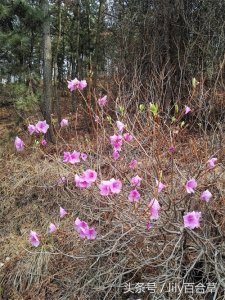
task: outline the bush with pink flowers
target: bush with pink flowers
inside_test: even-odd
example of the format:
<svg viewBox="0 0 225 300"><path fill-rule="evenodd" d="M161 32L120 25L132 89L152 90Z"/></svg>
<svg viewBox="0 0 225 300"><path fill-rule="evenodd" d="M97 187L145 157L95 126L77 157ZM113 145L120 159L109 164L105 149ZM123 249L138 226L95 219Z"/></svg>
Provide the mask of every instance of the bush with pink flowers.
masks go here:
<svg viewBox="0 0 225 300"><path fill-rule="evenodd" d="M195 137L191 131L183 131L183 123L167 122L160 118L160 106L150 102L149 108L141 107L134 116L129 115L122 100L120 104L114 102L116 119L108 115L107 106L111 99L105 96L96 99L97 111L92 111L94 120L98 117L95 135L72 143L61 144L55 154L47 153L48 143L30 156L31 166L21 153L27 153L31 143L16 136L15 147L18 152L14 167L14 173L6 173L7 179L14 183L14 190L8 192L8 196L17 201L19 207L24 205L23 216L37 216L39 222L34 218L29 226L21 226L22 255L21 262L14 262L12 276L4 276L5 281L13 283L21 295L30 281L29 291L37 292L37 285L41 290L47 281L51 288L61 285L60 290L56 290L56 298L72 299L107 299L125 299L127 285L133 286L133 294L147 300L150 294L146 284L158 286L154 294L155 300L160 298L160 286L183 286L188 283L204 285L204 293L210 296L209 285L216 284L216 291L212 292L222 296L224 272L224 202L222 180L224 173L219 143L211 146L211 136ZM37 121L36 125L28 124L28 132L43 141L49 126L45 121ZM70 92L76 90L82 91L87 85L86 81L75 79L67 82ZM37 270L46 270L39 277L31 279L31 271L36 268L30 262L32 256ZM57 131L62 135L69 123L67 119L63 119ZM178 120L184 115L192 113L191 107L183 105ZM180 291L174 291L174 295L170 295L168 299L178 299ZM145 286L140 292L134 287L141 283ZM201 277L194 276L200 267ZM180 299L187 299L184 291ZM38 199L29 199L33 193ZM133 295L130 290L127 295Z"/></svg>

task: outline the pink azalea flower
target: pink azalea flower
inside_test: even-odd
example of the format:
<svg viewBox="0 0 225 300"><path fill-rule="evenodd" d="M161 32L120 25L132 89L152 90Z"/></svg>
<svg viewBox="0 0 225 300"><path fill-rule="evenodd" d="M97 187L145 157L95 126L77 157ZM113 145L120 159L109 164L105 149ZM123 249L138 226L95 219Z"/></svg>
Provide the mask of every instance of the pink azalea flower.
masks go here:
<svg viewBox="0 0 225 300"><path fill-rule="evenodd" d="M121 151L121 147L123 142L123 139L121 135L112 135L114 136L110 136L110 140L112 147L113 145L114 151Z"/></svg>
<svg viewBox="0 0 225 300"><path fill-rule="evenodd" d="M47 145L47 141L44 139L41 140L41 145L46 146Z"/></svg>
<svg viewBox="0 0 225 300"><path fill-rule="evenodd" d="M161 208L159 203L157 199L153 198L149 203L148 206L150 209L150 219L153 220L157 220L159 217L159 212L160 208Z"/></svg>
<svg viewBox="0 0 225 300"><path fill-rule="evenodd" d="M97 177L97 173L93 170L89 169L84 172L84 177L87 181L88 182L92 183L96 181Z"/></svg>
<svg viewBox="0 0 225 300"><path fill-rule="evenodd" d="M185 213L187 214L183 216L184 223L184 227L191 229L197 228L201 226L200 225L201 212L196 212L195 211L191 212Z"/></svg>
<svg viewBox="0 0 225 300"><path fill-rule="evenodd" d="M147 230L150 230L153 226L153 224L149 222L147 222L146 227Z"/></svg>
<svg viewBox="0 0 225 300"><path fill-rule="evenodd" d="M85 234L87 238L87 239L94 240L96 237L97 233L95 229L93 228L88 228L85 233Z"/></svg>
<svg viewBox="0 0 225 300"><path fill-rule="evenodd" d="M37 233L36 232L31 230L30 232L29 239L29 240L34 247L38 247L40 243L39 237Z"/></svg>
<svg viewBox="0 0 225 300"><path fill-rule="evenodd" d="M138 164L137 160L132 160L129 165L130 170L131 169L135 169L136 168Z"/></svg>
<svg viewBox="0 0 225 300"><path fill-rule="evenodd" d="M110 181L101 181L101 182L98 186L100 190L100 194L103 196L107 196L110 195L111 191L110 186L111 185Z"/></svg>
<svg viewBox="0 0 225 300"><path fill-rule="evenodd" d="M128 133L124 133L126 134L123 134L123 137L125 141L129 142L133 140L133 136Z"/></svg>
<svg viewBox="0 0 225 300"><path fill-rule="evenodd" d="M63 162L70 162L71 157L71 153L69 152L64 152L64 155Z"/></svg>
<svg viewBox="0 0 225 300"><path fill-rule="evenodd" d="M201 197L200 195L201 200L208 202L210 201L208 200L210 200L212 196L211 192L207 189L207 191L206 189L203 193L202 191Z"/></svg>
<svg viewBox="0 0 225 300"><path fill-rule="evenodd" d="M81 159L84 161L86 161L87 157L88 157L86 153L81 153Z"/></svg>
<svg viewBox="0 0 225 300"><path fill-rule="evenodd" d="M36 126L31 124L29 124L28 127L28 131L30 134L31 136L32 134L37 132Z"/></svg>
<svg viewBox="0 0 225 300"><path fill-rule="evenodd" d="M107 104L108 100L107 101L107 96L106 95L98 99L98 101L99 105L103 107L104 106Z"/></svg>
<svg viewBox="0 0 225 300"><path fill-rule="evenodd" d="M160 193L164 188L165 190L166 185L161 182L160 183L157 179L156 182L156 184L158 188L158 193Z"/></svg>
<svg viewBox="0 0 225 300"><path fill-rule="evenodd" d="M81 238L85 238L86 236L86 232L89 228L88 224L84 221L83 221L78 218L77 217L74 223L74 226L75 230L79 233Z"/></svg>
<svg viewBox="0 0 225 300"><path fill-rule="evenodd" d="M121 122L120 121L116 121L116 125L119 131L119 132L123 132L124 128L125 125Z"/></svg>
<svg viewBox="0 0 225 300"><path fill-rule="evenodd" d="M66 177L65 176L61 176L58 181L58 184L62 184L66 183Z"/></svg>
<svg viewBox="0 0 225 300"><path fill-rule="evenodd" d="M122 188L122 184L120 180L119 179L115 179L114 178L110 179L110 189L113 194L119 194Z"/></svg>
<svg viewBox="0 0 225 300"><path fill-rule="evenodd" d="M187 113L191 112L191 108L185 105L185 114L189 114Z"/></svg>
<svg viewBox="0 0 225 300"><path fill-rule="evenodd" d="M76 77L74 80L68 81L68 88L71 92L77 89L78 89L79 85L79 81Z"/></svg>
<svg viewBox="0 0 225 300"><path fill-rule="evenodd" d="M24 143L19 137L16 137L15 140L15 146L17 151L23 151L24 149L25 144Z"/></svg>
<svg viewBox="0 0 225 300"><path fill-rule="evenodd" d="M169 151L172 155L176 150L174 146L170 146L169 149Z"/></svg>
<svg viewBox="0 0 225 300"><path fill-rule="evenodd" d="M60 218L64 218L64 217L67 213L64 208L60 207Z"/></svg>
<svg viewBox="0 0 225 300"><path fill-rule="evenodd" d="M57 229L58 228L54 225L56 224L50 223L49 228L49 233L54 233Z"/></svg>
<svg viewBox="0 0 225 300"><path fill-rule="evenodd" d="M99 124L100 124L100 120L99 116L96 115L95 118L95 122Z"/></svg>
<svg viewBox="0 0 225 300"><path fill-rule="evenodd" d="M70 158L69 162L72 164L74 164L80 162L80 152L74 151L71 153L70 154Z"/></svg>
<svg viewBox="0 0 225 300"><path fill-rule="evenodd" d="M209 169L213 169L215 167L215 163L216 163L218 159L214 157L212 158L207 161L208 167Z"/></svg>
<svg viewBox="0 0 225 300"><path fill-rule="evenodd" d="M138 202L140 198L140 193L135 189L131 191L128 196L128 200L131 202Z"/></svg>
<svg viewBox="0 0 225 300"><path fill-rule="evenodd" d="M133 186L140 186L140 185L142 178L141 178L137 175L133 177L132 177L130 181L132 187Z"/></svg>
<svg viewBox="0 0 225 300"><path fill-rule="evenodd" d="M87 88L87 84L86 80L82 80L80 81L79 82L78 89L81 90L83 90L86 86Z"/></svg>
<svg viewBox="0 0 225 300"><path fill-rule="evenodd" d="M88 188L91 184L92 183L88 181L84 175L80 176L76 174L75 177L75 183L76 187L81 188Z"/></svg>
<svg viewBox="0 0 225 300"><path fill-rule="evenodd" d="M120 156L120 153L118 151L114 151L113 154L113 158L114 160L118 160Z"/></svg>
<svg viewBox="0 0 225 300"><path fill-rule="evenodd" d="M60 123L61 128L66 127L70 124L69 123L67 119L62 119Z"/></svg>
<svg viewBox="0 0 225 300"><path fill-rule="evenodd" d="M36 128L37 132L44 133L44 135L47 131L49 127L49 126L46 121L46 120L42 121L38 121L36 125Z"/></svg>
<svg viewBox="0 0 225 300"><path fill-rule="evenodd" d="M195 179L193 178L188 181L187 182L185 186L187 193L192 193L196 192L193 190L196 189L197 185L197 183Z"/></svg>
<svg viewBox="0 0 225 300"><path fill-rule="evenodd" d="M74 227L77 232L79 233L81 238L85 238L86 237L88 239L92 239L92 240L96 238L96 234L97 234L95 229L93 228L89 228L88 224L84 221L83 221L78 218L77 218L74 223Z"/></svg>

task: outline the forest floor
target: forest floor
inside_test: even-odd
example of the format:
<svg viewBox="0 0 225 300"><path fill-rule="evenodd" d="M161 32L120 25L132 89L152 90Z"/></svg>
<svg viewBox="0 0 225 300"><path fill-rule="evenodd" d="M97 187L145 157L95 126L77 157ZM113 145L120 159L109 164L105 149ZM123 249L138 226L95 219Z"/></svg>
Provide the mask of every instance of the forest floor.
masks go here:
<svg viewBox="0 0 225 300"><path fill-rule="evenodd" d="M126 166L134 156L140 163L138 171L143 177L143 195L148 188L148 182L153 182L150 174L151 170L159 174L158 170L148 155L154 146L157 152L156 164L163 173L165 182L169 182L171 175L170 155L168 151L169 143L164 133L157 132L158 145L154 144L154 133L141 124L139 138L116 166L108 158L110 148L106 132L102 131L100 136L91 135L88 131L85 121L77 122L80 116L71 114L65 109L64 115L70 119L71 126L62 132L57 130L57 144L44 147L34 144L34 140L29 136L24 127L18 127L15 122L16 116L14 107L0 108L0 133L1 137L0 148L0 191L1 195L0 208L0 299L24 300L33 299L78 299L82 300L91 299L154 299L142 292L125 293L123 287L118 287L118 283L126 279L126 269L133 284L138 284L149 276L156 277L158 272L147 263L152 240L146 243L145 217L139 222L143 215L143 208L139 213L136 207L131 211L123 203L124 199L119 198L117 203L100 200L96 192L76 189L68 183L73 181L75 172L80 172L85 168L95 168L101 171L101 176L118 176L125 181L129 173ZM206 174L203 186L211 188L217 201L211 208L217 219L218 228L224 230L225 220L222 211L225 204L224 191L225 174L224 169L224 135L213 133L205 136L183 130L177 140L177 167L180 171L174 178L174 182L178 183L183 180L179 174L187 172L200 172L199 162L205 163L211 155L217 156L219 163L214 173ZM98 242L89 243L80 239L73 229L73 221L79 214L88 219L102 237ZM62 164L63 151L76 150L88 153L88 162L83 162L83 166L71 167ZM36 251L29 243L28 238L30 230L39 231L44 245ZM14 138L16 134L25 140L26 150L18 154L14 148ZM50 221L61 225L58 234L51 236L47 234ZM59 206L66 208L68 215L65 219L59 220ZM182 189L172 195L173 201L177 201L183 193ZM59 176L66 176L67 184L59 184ZM196 201L191 208L197 210L200 206ZM173 295L165 296L163 299L175 299ZM123 279L113 279L118 277L118 273L123 274ZM155 258L160 249L154 249ZM114 281L117 287L114 291L112 285ZM195 299L212 299L210 298L200 298L198 294ZM142 267L142 258L147 262ZM188 299L186 294L180 299ZM163 235L162 241L168 239ZM166 197L170 197L166 191Z"/></svg>

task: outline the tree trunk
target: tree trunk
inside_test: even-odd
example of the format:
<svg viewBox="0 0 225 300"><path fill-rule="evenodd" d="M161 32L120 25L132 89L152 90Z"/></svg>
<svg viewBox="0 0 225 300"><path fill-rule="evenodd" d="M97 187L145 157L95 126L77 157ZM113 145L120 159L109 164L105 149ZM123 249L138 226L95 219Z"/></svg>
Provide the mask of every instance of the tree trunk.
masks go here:
<svg viewBox="0 0 225 300"><path fill-rule="evenodd" d="M59 66L59 50L61 42L62 21L62 17L61 0L58 0L58 4L57 2L58 8L58 32L56 48L55 52L54 63L54 89L55 95L56 111L58 122L59 125L61 121L61 108L60 104L61 100L60 93L60 85Z"/></svg>
<svg viewBox="0 0 225 300"><path fill-rule="evenodd" d="M52 104L52 60L51 45L50 28L49 5L48 0L41 0L41 8L44 14L44 18L42 30L43 30L43 96L42 111L45 119L49 125L49 129L46 136L48 141L55 143L55 138L54 134L51 120Z"/></svg>

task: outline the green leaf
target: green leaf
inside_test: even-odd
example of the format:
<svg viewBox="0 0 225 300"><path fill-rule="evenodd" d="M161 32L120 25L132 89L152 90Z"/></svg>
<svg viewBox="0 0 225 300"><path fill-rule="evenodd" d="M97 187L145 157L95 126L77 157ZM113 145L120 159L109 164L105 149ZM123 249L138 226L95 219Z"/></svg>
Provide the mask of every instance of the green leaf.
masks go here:
<svg viewBox="0 0 225 300"><path fill-rule="evenodd" d="M195 89L199 83L196 79L197 78L192 78L192 88Z"/></svg>
<svg viewBox="0 0 225 300"><path fill-rule="evenodd" d="M183 120L180 125L182 129L182 127L186 124L185 123Z"/></svg>
<svg viewBox="0 0 225 300"><path fill-rule="evenodd" d="M139 111L142 112L145 110L145 105L144 104L140 104L139 107Z"/></svg>
<svg viewBox="0 0 225 300"><path fill-rule="evenodd" d="M174 115L171 119L171 122L174 123L176 122L176 117Z"/></svg>
<svg viewBox="0 0 225 300"><path fill-rule="evenodd" d="M111 116L107 116L106 118L108 122L112 125L112 120Z"/></svg>
<svg viewBox="0 0 225 300"><path fill-rule="evenodd" d="M119 106L118 108L118 112L123 116L125 112L125 108L123 106Z"/></svg>
<svg viewBox="0 0 225 300"><path fill-rule="evenodd" d="M154 116L157 116L158 112L158 104L156 103L150 103L149 108L151 112L152 112Z"/></svg>

